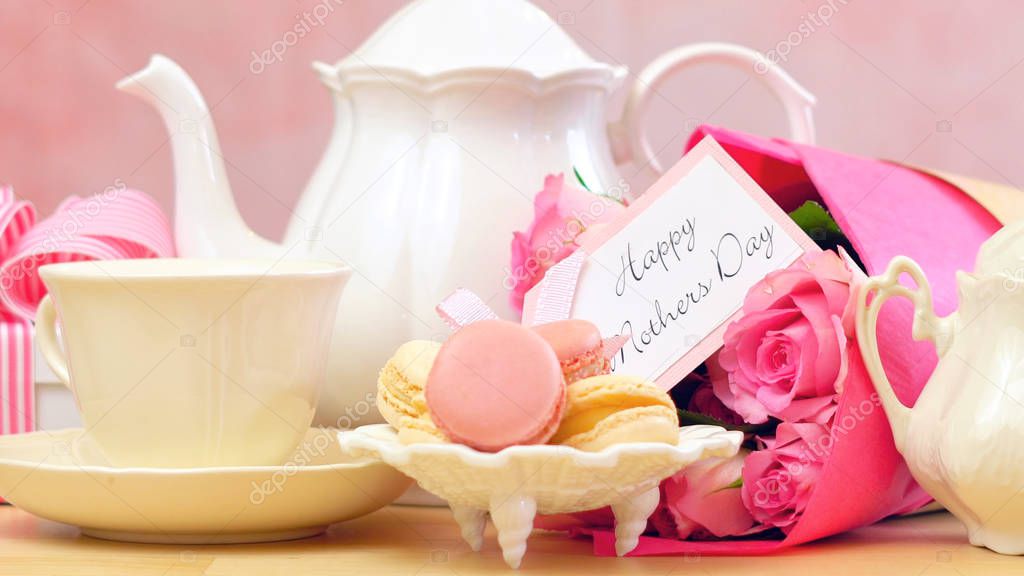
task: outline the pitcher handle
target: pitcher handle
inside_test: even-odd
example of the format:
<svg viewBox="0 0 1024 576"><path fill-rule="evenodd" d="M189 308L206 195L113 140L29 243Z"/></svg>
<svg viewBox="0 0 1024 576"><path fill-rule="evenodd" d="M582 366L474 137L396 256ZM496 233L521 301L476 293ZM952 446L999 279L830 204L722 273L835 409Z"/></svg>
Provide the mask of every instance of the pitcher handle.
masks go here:
<svg viewBox="0 0 1024 576"><path fill-rule="evenodd" d="M901 447L909 421L911 409L899 401L881 363L877 339L877 321L881 308L890 297L899 296L909 299L914 304L914 316L911 336L918 341L926 339L931 340L941 358L953 343L953 317L939 317L934 312L931 288L923 272L917 263L905 256L898 256L891 261L885 273L868 279L859 289L856 313L856 334L865 366L878 393L890 422L897 447ZM900 284L900 276L905 273L915 282L916 288L912 289ZM872 292L878 292L868 305L867 300Z"/></svg>
<svg viewBox="0 0 1024 576"><path fill-rule="evenodd" d="M43 298L38 307L35 319L35 338L43 357L54 373L64 385L70 388L70 380L67 361L58 341L56 329L57 325L57 318L51 297L48 295Z"/></svg>
<svg viewBox="0 0 1024 576"><path fill-rule="evenodd" d="M777 64L753 49L729 43L700 43L680 47L665 53L653 61L639 73L628 96L621 120L609 128L615 161L620 164L638 158L651 166L660 175L664 170L652 149L642 122L653 96L659 87L670 75L683 69L704 63L725 64L753 74L769 88L782 104L788 117L793 141L813 145L815 138L812 109L816 101L815 97Z"/></svg>

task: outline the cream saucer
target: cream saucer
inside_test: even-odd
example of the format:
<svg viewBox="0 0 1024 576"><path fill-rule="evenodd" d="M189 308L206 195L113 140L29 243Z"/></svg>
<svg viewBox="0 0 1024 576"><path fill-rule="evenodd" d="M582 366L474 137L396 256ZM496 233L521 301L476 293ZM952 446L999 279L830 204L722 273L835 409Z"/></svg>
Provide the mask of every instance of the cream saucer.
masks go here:
<svg viewBox="0 0 1024 576"><path fill-rule="evenodd" d="M383 462L346 457L337 445L337 430L311 429L288 462L280 466L225 467L184 469L114 468L97 464L90 450L80 450L81 428L0 437L0 497L39 517L80 527L83 533L97 538L145 543L210 544L261 542L302 538L321 533L331 524L367 514L394 501L412 481Z"/></svg>

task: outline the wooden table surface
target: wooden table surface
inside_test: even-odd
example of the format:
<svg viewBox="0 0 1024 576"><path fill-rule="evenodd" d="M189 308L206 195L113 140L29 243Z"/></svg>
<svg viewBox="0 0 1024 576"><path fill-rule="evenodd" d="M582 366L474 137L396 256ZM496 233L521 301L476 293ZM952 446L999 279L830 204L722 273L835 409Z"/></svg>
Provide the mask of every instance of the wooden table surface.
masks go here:
<svg viewBox="0 0 1024 576"><path fill-rule="evenodd" d="M42 520L7 505L0 507L0 574L33 575L108 575L135 574L165 576L185 575L278 574L411 576L497 574L514 574L503 562L491 527L481 554L473 553L460 539L458 529L446 509L391 506L360 519L333 526L326 535L294 542L235 546L179 546L126 544L83 538L75 528ZM907 574L913 576L952 576L1024 574L1024 558L1002 556L967 544L963 527L945 512L888 521L769 557L728 558L714 557L600 558L592 556L589 540L572 540L558 534L534 533L520 572L537 574L656 575L778 575L795 576L883 574Z"/></svg>

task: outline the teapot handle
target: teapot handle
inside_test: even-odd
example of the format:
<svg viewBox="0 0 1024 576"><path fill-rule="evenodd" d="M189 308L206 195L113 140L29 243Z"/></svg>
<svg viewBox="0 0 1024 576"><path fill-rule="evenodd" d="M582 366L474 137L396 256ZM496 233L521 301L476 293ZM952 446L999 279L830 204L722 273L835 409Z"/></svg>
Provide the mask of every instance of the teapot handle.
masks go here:
<svg viewBox="0 0 1024 576"><path fill-rule="evenodd" d="M661 84L672 74L685 68L704 63L717 63L729 65L753 74L769 88L783 105L788 117L793 141L813 145L815 138L812 110L816 98L779 66L755 50L730 43L700 43L680 47L665 53L653 61L639 73L628 96L621 120L609 127L615 161L620 164L635 159L647 162L659 175L665 172L649 143L642 122L652 98Z"/></svg>
<svg viewBox="0 0 1024 576"><path fill-rule="evenodd" d="M897 447L901 447L905 436L911 410L899 401L881 363L877 339L877 322L880 309L891 296L901 296L911 300L914 306L914 317L912 327L912 337L918 341L926 339L932 341L939 356L943 356L951 346L954 335L954 316L940 317L934 313L931 288L923 272L917 263L905 256L896 256L890 263L885 273L868 279L861 287L857 296L856 329L857 338L866 369L874 384L890 422ZM900 276L905 273L917 284L913 289L900 284ZM878 292L868 305L867 299L872 292Z"/></svg>

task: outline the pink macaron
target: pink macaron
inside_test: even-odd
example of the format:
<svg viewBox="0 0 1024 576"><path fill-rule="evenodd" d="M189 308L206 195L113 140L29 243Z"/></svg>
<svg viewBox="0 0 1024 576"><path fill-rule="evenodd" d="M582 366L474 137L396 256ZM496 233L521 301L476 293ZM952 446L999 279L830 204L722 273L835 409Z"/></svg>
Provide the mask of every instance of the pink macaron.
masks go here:
<svg viewBox="0 0 1024 576"><path fill-rule="evenodd" d="M585 378L610 373L609 360L604 356L603 340L599 329L592 322L576 319L568 319L534 326L533 330L548 342L558 357L567 385Z"/></svg>
<svg viewBox="0 0 1024 576"><path fill-rule="evenodd" d="M465 326L456 332L442 345L427 379L425 397L431 417L437 427L451 440L482 451L495 452L512 445L545 443L557 430L565 405L566 387L558 359L549 344L535 332L518 324L500 320L485 320Z"/></svg>

